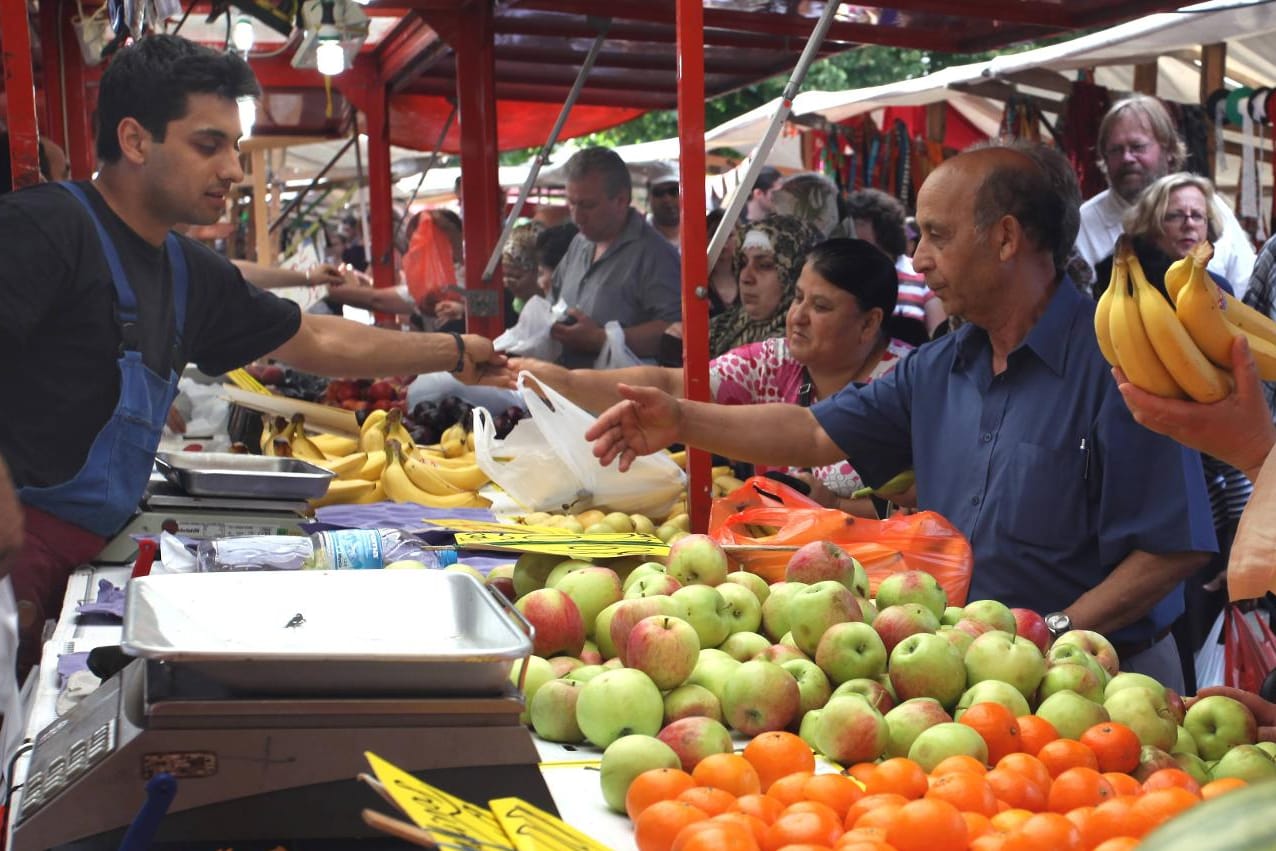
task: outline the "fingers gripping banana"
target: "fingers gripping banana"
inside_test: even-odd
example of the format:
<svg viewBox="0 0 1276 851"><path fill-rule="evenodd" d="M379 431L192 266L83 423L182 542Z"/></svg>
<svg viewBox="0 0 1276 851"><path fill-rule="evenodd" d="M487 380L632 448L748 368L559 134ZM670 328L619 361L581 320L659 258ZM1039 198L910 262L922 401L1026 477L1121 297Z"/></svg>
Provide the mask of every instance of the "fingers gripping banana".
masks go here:
<svg viewBox="0 0 1276 851"><path fill-rule="evenodd" d="M1127 285L1127 267L1123 257L1114 257L1112 271L1108 286L1099 299L1094 317L1096 336L1100 350L1107 362L1113 366L1118 366L1117 356L1111 340L1111 308L1114 291Z"/></svg>
<svg viewBox="0 0 1276 851"><path fill-rule="evenodd" d="M1194 257L1193 272L1189 281L1180 292L1176 313L1195 343L1206 356L1217 365L1226 369L1231 367L1231 348L1235 337L1245 334L1260 376L1265 380L1276 380L1276 344L1256 334L1248 333L1230 321L1224 294L1207 274L1204 267L1205 259Z"/></svg>
<svg viewBox="0 0 1276 851"><path fill-rule="evenodd" d="M380 450L384 450L385 439L384 424L387 415L384 410L377 410L369 413L362 425L360 431L359 446L360 450L369 453Z"/></svg>
<svg viewBox="0 0 1276 851"><path fill-rule="evenodd" d="M1120 367L1132 383L1148 392L1165 397L1180 398L1185 394L1161 362L1146 333L1136 299L1127 287L1116 287L1110 311L1112 344ZM1142 273L1132 263L1129 270L1131 279Z"/></svg>
<svg viewBox="0 0 1276 851"><path fill-rule="evenodd" d="M1138 311L1149 340L1159 360L1175 381L1194 401L1211 404L1225 398L1230 390L1228 376L1212 364L1196 345L1166 299L1146 279L1135 259L1130 268Z"/></svg>

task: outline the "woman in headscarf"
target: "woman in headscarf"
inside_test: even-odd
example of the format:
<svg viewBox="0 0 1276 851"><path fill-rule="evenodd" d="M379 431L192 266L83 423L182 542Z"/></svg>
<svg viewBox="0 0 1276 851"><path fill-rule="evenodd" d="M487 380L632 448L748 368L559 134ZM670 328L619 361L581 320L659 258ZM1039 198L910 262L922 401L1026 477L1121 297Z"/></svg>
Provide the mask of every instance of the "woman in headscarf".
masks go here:
<svg viewBox="0 0 1276 851"><path fill-rule="evenodd" d="M774 215L760 221L740 225L737 229L737 247L734 264L739 286L737 302L712 319L710 326L710 357L716 357L736 347L784 335L786 313L794 294L794 286L808 250L823 239L821 234L797 218L785 215Z"/></svg>

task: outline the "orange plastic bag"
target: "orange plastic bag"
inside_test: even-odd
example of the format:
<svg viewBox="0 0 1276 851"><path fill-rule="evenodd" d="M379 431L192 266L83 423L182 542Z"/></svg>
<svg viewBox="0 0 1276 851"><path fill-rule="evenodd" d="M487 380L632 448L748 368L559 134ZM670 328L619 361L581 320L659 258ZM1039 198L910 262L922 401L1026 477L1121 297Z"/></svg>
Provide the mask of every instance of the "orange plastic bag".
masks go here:
<svg viewBox="0 0 1276 851"><path fill-rule="evenodd" d="M800 545L823 540L836 543L861 562L869 577L873 594L884 577L904 570L921 570L931 574L946 591L950 605L960 606L966 603L974 557L968 541L949 521L932 511L877 520L857 517L822 506L782 484L766 477L754 476L728 496L713 501L708 533L722 544ZM732 557L745 568L771 582L782 581L791 552L784 551L733 552ZM751 534L750 526L779 527L774 534L758 538Z"/></svg>
<svg viewBox="0 0 1276 851"><path fill-rule="evenodd" d="M403 256L402 267L409 291L414 301L424 309L431 309L439 301L447 301L447 288L456 285L456 275L451 244L447 236L437 225L429 212L420 215L415 229L412 234L407 252ZM460 300L455 294L450 300Z"/></svg>

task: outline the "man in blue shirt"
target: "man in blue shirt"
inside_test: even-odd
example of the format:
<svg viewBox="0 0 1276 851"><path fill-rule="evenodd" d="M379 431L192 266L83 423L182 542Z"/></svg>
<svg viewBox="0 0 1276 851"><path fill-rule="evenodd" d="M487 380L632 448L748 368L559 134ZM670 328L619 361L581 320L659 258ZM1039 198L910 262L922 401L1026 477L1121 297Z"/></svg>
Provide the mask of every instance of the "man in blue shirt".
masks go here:
<svg viewBox="0 0 1276 851"><path fill-rule="evenodd" d="M1140 670L1181 689L1181 669L1168 628L1183 610L1181 581L1206 562L1215 545L1199 456L1134 424L1098 349L1093 330L1093 303L1081 295L1062 271L1077 230L1079 191L1065 161L1050 149L1036 147L976 149L949 160L928 178L919 195L917 220L922 232L913 264L950 313L968 320L961 329L917 350L891 374L861 388L849 387L808 409L782 405L729 407L669 399L653 389L623 388L627 400L607 411L587 434L603 464L619 456L623 469L633 457L679 441L735 458L771 465L817 466L847 457L870 484L881 484L904 468L916 469L918 506L945 514L969 539L976 558L970 596L1069 616L1072 626L1100 631L1114 640L1124 670Z"/></svg>

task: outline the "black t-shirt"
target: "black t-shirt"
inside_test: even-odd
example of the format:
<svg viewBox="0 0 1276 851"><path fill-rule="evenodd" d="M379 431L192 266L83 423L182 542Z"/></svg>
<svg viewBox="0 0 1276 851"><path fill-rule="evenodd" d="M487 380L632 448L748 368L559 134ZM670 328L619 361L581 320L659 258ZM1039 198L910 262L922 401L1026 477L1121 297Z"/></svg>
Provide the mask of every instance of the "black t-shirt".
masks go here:
<svg viewBox="0 0 1276 851"><path fill-rule="evenodd" d="M113 412L119 397L118 348L121 340L114 313L115 292L97 231L82 205L64 188L47 184L0 196L0 397L6 401L0 420L0 450L18 486L46 486L66 481L81 467L95 437ZM297 333L301 316L297 305L247 284L232 264L200 243L179 235L190 277L180 363L173 364L174 327L171 276L165 248L152 246L117 217L90 183L79 183L114 242L139 306L139 344L145 364L162 377L192 361L206 374L220 374L273 351Z"/></svg>

